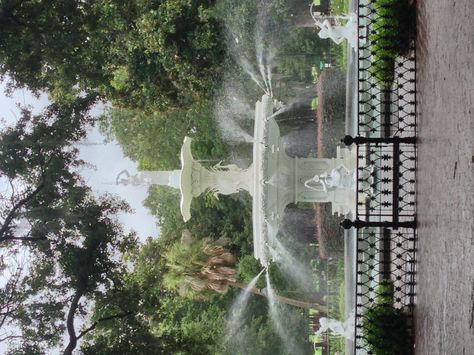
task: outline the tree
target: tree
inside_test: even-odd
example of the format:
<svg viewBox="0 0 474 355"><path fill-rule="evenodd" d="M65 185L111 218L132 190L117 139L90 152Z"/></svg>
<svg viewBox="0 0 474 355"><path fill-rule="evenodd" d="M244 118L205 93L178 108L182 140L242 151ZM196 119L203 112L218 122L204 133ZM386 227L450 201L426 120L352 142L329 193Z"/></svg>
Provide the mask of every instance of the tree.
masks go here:
<svg viewBox="0 0 474 355"><path fill-rule="evenodd" d="M184 109L178 109L168 112L155 111L150 113L137 110L132 110L113 108L100 118L100 130L109 137L116 139L127 156L139 163L139 168L143 170L170 169L176 169L180 167L180 160L179 156L185 135L194 137L193 146L193 153L197 159L211 159L220 160L226 158L228 151L228 147L222 140L221 136L214 123L212 102L208 101L197 101Z"/></svg>
<svg viewBox="0 0 474 355"><path fill-rule="evenodd" d="M118 0L105 0L100 2L28 0L11 0L0 3L0 50L1 74L10 76L14 87L26 86L34 90L47 90L55 97L69 97L80 92L94 92L115 103L131 107L153 107L162 109L170 105L177 106L197 97L203 97L209 95L209 88L219 73L225 46L219 35L219 23L213 10L214 1L139 0L130 2Z"/></svg>
<svg viewBox="0 0 474 355"><path fill-rule="evenodd" d="M172 290L175 290L184 297L195 298L204 298L209 297L210 292L214 291L220 293L225 293L229 286L245 289L247 285L237 281L234 265L236 261L235 257L222 246L212 242L208 239L187 243L176 242L165 255L167 263L168 270L164 277L164 286ZM303 308L312 308L317 309L324 313L327 313L327 308L318 304L297 300L282 296L276 295L276 300L280 302ZM266 293L256 288L251 288L249 291L254 294L264 297L269 297Z"/></svg>
<svg viewBox="0 0 474 355"><path fill-rule="evenodd" d="M97 324L114 318L127 316L128 312L124 310L100 318L87 325L87 305L101 297L102 292L115 287L116 279L119 279L124 267L120 259L120 254L136 244L134 235L124 235L114 216L118 212L127 210L127 205L108 196L96 200L87 187L81 186L69 191L63 207L58 229L50 228L46 236L31 246L30 250L36 261L30 268L26 277L21 280L20 284L24 291L20 309L11 315L12 323L21 328L20 341L22 347L34 344L42 349L48 349L61 346L64 330L68 338L63 354L71 354L82 337L96 328ZM75 324L77 317L83 318L84 326L79 331Z"/></svg>
<svg viewBox="0 0 474 355"><path fill-rule="evenodd" d="M151 214L155 216L160 227L161 235L160 239L167 241L171 244L180 238L182 229L188 228L194 236L198 237L203 235L216 240L223 236L231 239L228 247L232 254L238 258L243 255L252 253L252 244L248 237L251 232L251 203L249 197L246 193L235 196L220 196L218 200L212 193L206 193L194 199L191 208L192 219L185 223L182 218L179 205L179 194L173 189L158 186L154 186L149 190L149 194L145 201L145 206L150 209Z"/></svg>
<svg viewBox="0 0 474 355"><path fill-rule="evenodd" d="M26 295L22 282L25 271L25 267L24 263L17 250L3 250L1 257L1 264L2 278L7 281L0 290L0 343L7 342L17 338L12 326L12 322L16 312L21 309L23 303Z"/></svg>
<svg viewBox="0 0 474 355"><path fill-rule="evenodd" d="M101 297L101 293L114 288L124 271L124 266L121 262L121 254L136 244L134 235L124 234L115 217L116 213L128 211L128 205L109 196L95 197L89 188L85 186L77 172L82 163L77 156L79 151L72 145L85 136L85 128L92 120L88 114L88 110L95 97L86 96L65 102L52 104L41 114L35 115L25 108L16 124L5 129L0 136L0 176L10 189L1 196L0 243L8 260L4 264L11 264L16 254L26 252L34 262L27 267L19 266L11 272L10 278L0 293L2 304L1 325L11 325L20 332L5 333L1 340L9 340L15 345L11 351L38 353L63 346L63 334L67 331L68 340L64 347L64 354L71 354L82 337L94 330L99 323L127 315L126 311L104 315L87 326L87 306ZM84 327L77 330L77 317L83 317Z"/></svg>
<svg viewBox="0 0 474 355"><path fill-rule="evenodd" d="M71 145L85 136L85 126L92 121L87 112L94 99L90 97L76 99L73 103L62 104L56 103L51 105L41 114L34 116L30 110L23 108L19 119L14 126L6 128L0 135L0 176L10 187L9 192L0 196L0 243L15 241L37 241L45 238L44 229L49 227L61 213L59 206L62 198L68 189L75 186L81 180L75 169L83 163L77 158L78 150ZM20 230L20 235L15 232L15 226L21 222L31 224L31 229Z"/></svg>
<svg viewBox="0 0 474 355"><path fill-rule="evenodd" d="M138 270L128 273L118 280L113 289L109 289L99 298L95 302L91 317L93 330L85 335L81 344L81 353L88 354L127 354L148 355L162 353L170 339L164 339L153 334L150 323L155 317L156 309L160 303L161 293L157 294L150 291L150 287L159 283L160 270L154 267L153 271L148 269L146 280L138 278ZM124 315L115 317L112 315Z"/></svg>
<svg viewBox="0 0 474 355"><path fill-rule="evenodd" d="M130 354L207 354L219 353L219 335L223 327L225 311L225 304L220 299L214 298L209 302L179 298L172 292L163 287L162 278L165 268L165 260L162 255L168 247L161 238L157 240L148 239L141 248L129 254L128 262L134 263L133 270L124 278L122 286L105 295L95 307L92 319L101 318L105 315L115 313L124 307L131 312L127 317L119 318L98 324L94 332L89 333L81 347L81 351L86 354L115 354L119 353Z"/></svg>

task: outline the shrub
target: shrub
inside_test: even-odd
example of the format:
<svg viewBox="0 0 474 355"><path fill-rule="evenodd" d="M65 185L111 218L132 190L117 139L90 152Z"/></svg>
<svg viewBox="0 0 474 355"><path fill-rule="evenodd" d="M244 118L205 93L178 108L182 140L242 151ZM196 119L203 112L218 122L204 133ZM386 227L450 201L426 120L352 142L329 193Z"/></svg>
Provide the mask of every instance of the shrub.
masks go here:
<svg viewBox="0 0 474 355"><path fill-rule="evenodd" d="M372 25L371 32L369 39L371 44L370 48L372 55L372 63L370 70L372 74L382 89L389 89L394 79L394 64L397 57L406 53L409 47L409 43L411 27L414 18L413 16L414 10L407 0L375 0L375 19Z"/></svg>
<svg viewBox="0 0 474 355"><path fill-rule="evenodd" d="M406 316L403 311L394 307L393 302L394 295L393 284L390 280L383 280L376 290L376 298L375 302L363 315L362 329L364 334L364 338L371 353L375 355L405 355L410 353L410 336L407 327L407 321Z"/></svg>

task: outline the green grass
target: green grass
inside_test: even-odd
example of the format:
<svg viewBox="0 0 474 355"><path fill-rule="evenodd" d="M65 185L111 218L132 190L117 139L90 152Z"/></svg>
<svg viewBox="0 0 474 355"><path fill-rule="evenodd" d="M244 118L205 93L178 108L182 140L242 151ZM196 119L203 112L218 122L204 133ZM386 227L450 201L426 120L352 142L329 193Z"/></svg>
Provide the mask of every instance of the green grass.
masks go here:
<svg viewBox="0 0 474 355"><path fill-rule="evenodd" d="M316 66L312 66L311 70L311 74L313 81L313 83L316 83L318 81L319 77L319 72L317 67Z"/></svg>
<svg viewBox="0 0 474 355"><path fill-rule="evenodd" d="M331 284L330 289L332 291L336 291L337 293L328 297L329 317L343 321L345 321L345 294L344 271L344 260L340 259L329 270L329 276ZM335 336L329 336L329 344L330 354L333 354L337 352L343 354L345 350L345 340L343 337Z"/></svg>
<svg viewBox="0 0 474 355"><path fill-rule="evenodd" d="M335 354L336 352L340 354L344 354L345 352L345 338L343 337L329 337L329 344L330 354Z"/></svg>
<svg viewBox="0 0 474 355"><path fill-rule="evenodd" d="M342 315L343 319L345 318L345 284L346 283L342 282L339 288L338 298L339 314Z"/></svg>
<svg viewBox="0 0 474 355"><path fill-rule="evenodd" d="M337 292L334 294L328 295L327 299L328 309L328 317L344 321L345 319L345 296L344 273L344 262L342 258L333 263L327 264L327 266L322 266L326 269L328 278L328 291L332 293ZM328 336L329 349L331 354L338 352L343 355L345 351L345 340L343 337L335 336ZM323 338L319 336L311 335L309 340L314 343L320 342ZM317 314L317 311L313 310L309 310L309 315ZM313 355L320 354L319 350L316 350ZM322 262L326 265L326 261ZM321 260L317 263L320 264Z"/></svg>
<svg viewBox="0 0 474 355"><path fill-rule="evenodd" d="M334 53L336 57L335 59L337 66L345 71L347 68L348 44L347 41L343 41L340 45L336 45L333 53ZM349 14L349 0L333 0L330 4L330 14L334 16Z"/></svg>
<svg viewBox="0 0 474 355"><path fill-rule="evenodd" d="M332 15L336 15L347 14L349 11L349 0L332 0L330 3L330 14Z"/></svg>
<svg viewBox="0 0 474 355"><path fill-rule="evenodd" d="M328 287L331 292L336 292L336 294L331 295L328 297L328 301L329 315L331 318L338 319L343 321L345 316L344 307L344 301L345 303L344 294L344 260L340 259L334 264L329 266L328 275Z"/></svg>
<svg viewBox="0 0 474 355"><path fill-rule="evenodd" d="M343 69L345 71L347 70L348 52L348 43L347 41L343 41L340 45L340 52L341 52L337 59L339 67Z"/></svg>

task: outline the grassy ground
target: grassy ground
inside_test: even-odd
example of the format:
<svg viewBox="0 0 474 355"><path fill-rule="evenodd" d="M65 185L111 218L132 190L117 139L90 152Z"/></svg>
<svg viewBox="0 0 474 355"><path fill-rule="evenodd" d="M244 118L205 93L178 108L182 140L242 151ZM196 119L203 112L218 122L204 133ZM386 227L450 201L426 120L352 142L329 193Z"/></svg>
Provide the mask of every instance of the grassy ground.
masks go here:
<svg viewBox="0 0 474 355"><path fill-rule="evenodd" d="M327 299L328 309L329 307L328 317L345 321L345 298L344 275L344 260L342 259L335 262L327 264L327 273L328 283L327 288L329 293ZM347 53L348 49L346 40L340 45L334 46L334 50L336 58L336 65L345 71L347 64ZM343 355L345 351L345 341L343 337L327 336L329 346L330 354L338 353ZM331 15L347 14L349 10L349 0L332 0L330 7ZM309 338L314 344L323 341L323 337L313 335ZM312 101L312 109L320 109L323 107L318 107L320 104L317 99ZM323 143L319 145L318 156L324 153L323 148ZM323 350L315 348L314 355L321 355ZM316 76L313 72L313 78L316 82L319 79L316 71ZM322 140L323 133L319 131Z"/></svg>
<svg viewBox="0 0 474 355"><path fill-rule="evenodd" d="M343 321L345 320L345 298L344 275L344 260L342 259L335 261L324 261L324 267L327 278L327 283L326 288L328 295L327 297L328 313L329 318L337 319ZM315 344L327 341L329 348L330 354L334 354L337 352L340 354L344 354L345 345L345 341L343 337L335 336L321 336L311 335L310 340ZM321 354L321 350L316 347L314 354L315 355Z"/></svg>
<svg viewBox="0 0 474 355"><path fill-rule="evenodd" d="M347 14L349 11L349 0L332 0L330 4L330 13L333 15Z"/></svg>
<svg viewBox="0 0 474 355"><path fill-rule="evenodd" d="M336 65L341 68L345 71L347 68L348 45L347 41L343 41L340 45L335 45L334 49L337 60ZM349 10L349 0L332 0L330 6L330 14L334 16L345 14L348 14Z"/></svg>

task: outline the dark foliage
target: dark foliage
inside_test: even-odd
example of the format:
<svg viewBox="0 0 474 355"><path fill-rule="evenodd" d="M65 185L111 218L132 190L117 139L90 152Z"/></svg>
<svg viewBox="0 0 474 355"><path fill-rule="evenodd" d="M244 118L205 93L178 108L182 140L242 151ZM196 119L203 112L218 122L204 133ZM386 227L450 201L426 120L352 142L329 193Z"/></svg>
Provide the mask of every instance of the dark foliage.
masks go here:
<svg viewBox="0 0 474 355"><path fill-rule="evenodd" d="M376 291L376 299L374 304L364 313L362 326L364 337L370 351L375 355L405 355L410 353L410 338L407 326L407 319L402 310L396 309L393 305L393 283L389 280L383 280L378 287Z"/></svg>

